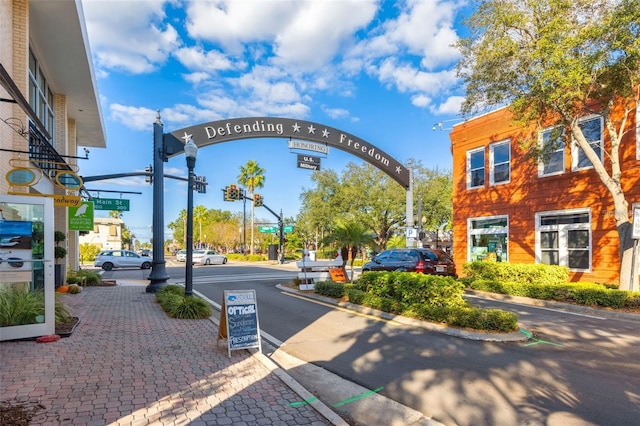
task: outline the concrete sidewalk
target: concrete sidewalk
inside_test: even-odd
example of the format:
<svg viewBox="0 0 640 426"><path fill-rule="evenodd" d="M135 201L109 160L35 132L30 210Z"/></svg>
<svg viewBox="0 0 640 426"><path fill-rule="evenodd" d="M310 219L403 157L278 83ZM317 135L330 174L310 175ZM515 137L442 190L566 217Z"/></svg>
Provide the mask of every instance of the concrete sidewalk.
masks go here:
<svg viewBox="0 0 640 426"><path fill-rule="evenodd" d="M49 343L37 343L33 340L0 342L0 401L3 406L20 406L35 413L29 425L314 425L347 425L336 413L316 399L269 359L255 350L234 351L229 359L225 343L216 344L218 328L211 320L181 320L169 318L155 301L155 295L146 293L143 283L110 287L87 287L79 295L64 294L59 296L81 321L71 336Z"/></svg>

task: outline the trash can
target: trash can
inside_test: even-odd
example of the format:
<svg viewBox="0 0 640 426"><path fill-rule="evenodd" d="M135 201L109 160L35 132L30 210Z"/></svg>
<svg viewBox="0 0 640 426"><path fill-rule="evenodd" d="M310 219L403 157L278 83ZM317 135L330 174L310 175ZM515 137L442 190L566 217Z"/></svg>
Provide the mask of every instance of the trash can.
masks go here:
<svg viewBox="0 0 640 426"><path fill-rule="evenodd" d="M269 244L268 247L268 260L278 260L278 245L276 244Z"/></svg>

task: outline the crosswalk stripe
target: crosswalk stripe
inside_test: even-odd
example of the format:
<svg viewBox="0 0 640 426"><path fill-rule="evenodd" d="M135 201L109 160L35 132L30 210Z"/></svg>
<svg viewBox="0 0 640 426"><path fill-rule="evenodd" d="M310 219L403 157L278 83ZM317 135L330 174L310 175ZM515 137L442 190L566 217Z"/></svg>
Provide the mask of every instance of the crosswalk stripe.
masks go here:
<svg viewBox="0 0 640 426"><path fill-rule="evenodd" d="M203 277L193 277L193 283L198 284L218 282L226 282L249 281L257 281L272 280L285 279L290 280L296 277L297 273L289 273L285 274L247 274L219 275ZM184 283L184 279L176 280L177 283Z"/></svg>

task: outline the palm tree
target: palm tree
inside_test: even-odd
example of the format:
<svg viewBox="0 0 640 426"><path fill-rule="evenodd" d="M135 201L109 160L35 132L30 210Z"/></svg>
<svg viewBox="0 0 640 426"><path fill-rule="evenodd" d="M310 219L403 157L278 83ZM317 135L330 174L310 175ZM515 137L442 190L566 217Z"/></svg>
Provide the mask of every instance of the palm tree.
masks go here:
<svg viewBox="0 0 640 426"><path fill-rule="evenodd" d="M371 243L374 241L374 237L365 226L358 222L353 221L349 222L341 222L335 227L330 235L329 234L328 240L335 243L341 247L341 254L343 258L343 267L346 263L349 252L351 253L350 260L351 277L350 278L351 282L353 282L354 273L353 268L354 261L359 249L363 246Z"/></svg>
<svg viewBox="0 0 640 426"><path fill-rule="evenodd" d="M194 220L199 223L199 231L197 241L199 241L201 246L203 241L202 230L202 222L206 219L208 212L205 206L201 205L199 205L194 208L193 215Z"/></svg>
<svg viewBox="0 0 640 426"><path fill-rule="evenodd" d="M249 160L245 166L240 166L240 174L237 178L240 185L244 186L250 194L252 199L255 189L264 187L265 176L264 178L265 169L259 166L257 162L253 160ZM251 223L250 250L250 254L254 254L254 214L255 204L252 200L251 208Z"/></svg>

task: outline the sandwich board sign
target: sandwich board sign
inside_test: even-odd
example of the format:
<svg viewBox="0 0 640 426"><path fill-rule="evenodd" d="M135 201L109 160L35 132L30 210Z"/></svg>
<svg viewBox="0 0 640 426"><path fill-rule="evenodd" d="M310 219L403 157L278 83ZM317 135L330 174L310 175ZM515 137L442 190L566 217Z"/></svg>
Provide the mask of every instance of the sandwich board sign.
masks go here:
<svg viewBox="0 0 640 426"><path fill-rule="evenodd" d="M240 349L257 348L261 352L261 341L257 308L257 302L255 290L225 290L221 311L221 315L218 336L218 341L225 338L227 341L229 358L231 356L231 351Z"/></svg>

